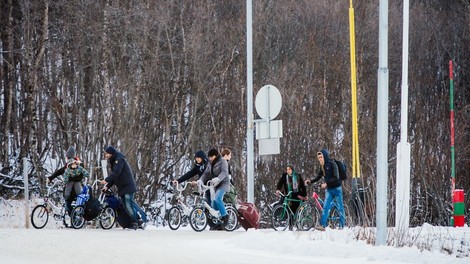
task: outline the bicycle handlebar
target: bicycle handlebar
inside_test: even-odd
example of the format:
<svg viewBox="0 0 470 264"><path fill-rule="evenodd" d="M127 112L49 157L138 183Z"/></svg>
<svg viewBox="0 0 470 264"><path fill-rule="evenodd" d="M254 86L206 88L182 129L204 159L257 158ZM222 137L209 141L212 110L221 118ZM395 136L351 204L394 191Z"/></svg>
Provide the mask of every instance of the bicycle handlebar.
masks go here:
<svg viewBox="0 0 470 264"><path fill-rule="evenodd" d="M177 182L176 183L176 190L180 192L184 191L184 190L187 188L188 184L189 183L181 184ZM184 187L181 187L182 186Z"/></svg>

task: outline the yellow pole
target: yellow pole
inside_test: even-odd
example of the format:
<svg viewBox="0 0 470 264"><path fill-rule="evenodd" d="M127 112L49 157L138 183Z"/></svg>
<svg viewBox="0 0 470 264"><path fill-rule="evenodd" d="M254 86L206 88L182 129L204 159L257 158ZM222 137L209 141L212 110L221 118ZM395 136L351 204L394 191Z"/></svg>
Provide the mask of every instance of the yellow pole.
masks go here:
<svg viewBox="0 0 470 264"><path fill-rule="evenodd" d="M355 38L354 15L354 11L353 4L352 0L350 0L349 16L350 32L350 40L351 78L351 86L352 108L352 170L352 179L360 178L360 169L359 152L358 133L357 110L357 92L356 81L357 83L356 74L356 66L355 43Z"/></svg>

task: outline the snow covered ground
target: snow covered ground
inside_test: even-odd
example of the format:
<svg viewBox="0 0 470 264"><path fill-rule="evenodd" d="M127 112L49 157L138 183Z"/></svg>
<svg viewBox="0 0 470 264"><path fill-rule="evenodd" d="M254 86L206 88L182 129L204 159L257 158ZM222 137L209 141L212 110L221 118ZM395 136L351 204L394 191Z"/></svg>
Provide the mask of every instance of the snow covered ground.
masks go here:
<svg viewBox="0 0 470 264"><path fill-rule="evenodd" d="M373 231L357 227L337 230L299 232L295 231L278 232L271 230L248 230L240 229L233 232L217 231L205 231L198 233L187 227L174 231L166 227L149 226L144 230L133 231L116 228L105 230L90 227L79 230L60 228L60 224L51 221L44 229L25 228L25 217L21 203L0 199L0 262L4 264L14 264L105 263L255 263L267 263L271 264L284 263L346 263L350 264L369 263L379 264L402 263L424 263L429 264L440 263L470 263L470 228L435 227L428 225L410 230L407 238L411 247L374 246L367 243L367 239Z"/></svg>

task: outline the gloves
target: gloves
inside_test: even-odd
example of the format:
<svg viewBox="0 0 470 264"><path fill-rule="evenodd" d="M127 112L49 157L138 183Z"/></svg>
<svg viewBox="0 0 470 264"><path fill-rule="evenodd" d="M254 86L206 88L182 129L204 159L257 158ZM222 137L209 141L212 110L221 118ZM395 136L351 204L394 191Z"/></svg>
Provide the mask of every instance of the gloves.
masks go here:
<svg viewBox="0 0 470 264"><path fill-rule="evenodd" d="M216 186L220 183L220 179L217 177L216 177L211 180L213 185Z"/></svg>

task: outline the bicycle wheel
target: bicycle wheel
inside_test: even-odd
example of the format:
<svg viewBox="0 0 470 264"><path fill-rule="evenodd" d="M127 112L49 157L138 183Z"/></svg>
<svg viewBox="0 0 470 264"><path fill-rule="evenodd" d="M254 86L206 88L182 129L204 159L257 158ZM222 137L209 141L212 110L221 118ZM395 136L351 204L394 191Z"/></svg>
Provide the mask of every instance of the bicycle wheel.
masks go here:
<svg viewBox="0 0 470 264"><path fill-rule="evenodd" d="M176 230L181 226L182 220L182 214L180 209L176 206L173 206L169 209L168 214L168 223L171 230Z"/></svg>
<svg viewBox="0 0 470 264"><path fill-rule="evenodd" d="M49 214L47 207L44 205L37 205L33 210L31 216L31 222L34 228L38 229L42 229L47 223L48 222Z"/></svg>
<svg viewBox="0 0 470 264"><path fill-rule="evenodd" d="M107 230L113 227L116 220L116 211L112 208L108 206L106 206L102 211L99 216L99 221L101 228Z"/></svg>
<svg viewBox="0 0 470 264"><path fill-rule="evenodd" d="M193 230L197 232L203 231L206 227L208 224L208 217L206 211L203 207L196 207L191 211L190 216L190 224Z"/></svg>
<svg viewBox="0 0 470 264"><path fill-rule="evenodd" d="M276 205L273 209L272 218L272 224L273 228L277 231L282 231L286 230L289 226L290 222L290 215L288 209L282 204L278 204L280 205Z"/></svg>
<svg viewBox="0 0 470 264"><path fill-rule="evenodd" d="M83 227L85 223L85 219L84 216L85 210L84 206L80 205L73 208L71 215L71 223L74 229L79 229Z"/></svg>
<svg viewBox="0 0 470 264"><path fill-rule="evenodd" d="M296 218L296 223L298 230L303 231L307 231L311 229L314 225L318 223L319 215L318 210L310 204L308 203L304 203L298 208Z"/></svg>
<svg viewBox="0 0 470 264"><path fill-rule="evenodd" d="M236 230L238 227L238 213L236 209L232 206L227 206L226 208L227 214L229 217L228 223L224 227L225 230L230 232Z"/></svg>

